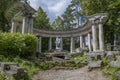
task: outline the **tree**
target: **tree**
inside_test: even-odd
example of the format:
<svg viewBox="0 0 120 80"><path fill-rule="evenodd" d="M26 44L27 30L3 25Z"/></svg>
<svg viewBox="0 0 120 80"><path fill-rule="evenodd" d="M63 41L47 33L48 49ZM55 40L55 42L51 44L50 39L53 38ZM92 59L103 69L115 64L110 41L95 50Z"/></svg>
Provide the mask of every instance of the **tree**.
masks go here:
<svg viewBox="0 0 120 80"><path fill-rule="evenodd" d="M81 7L79 2L75 0L72 0L70 5L68 6L66 10L62 16L63 22L64 26L63 24L65 30L66 29L70 29L75 28L80 26L80 18L82 17L83 19L83 14L81 12ZM81 19L81 21L82 21L82 20Z"/></svg>
<svg viewBox="0 0 120 80"><path fill-rule="evenodd" d="M76 17L76 5L73 0L69 6L68 6L66 10L62 16L64 23L65 30L66 29L70 29L77 25L76 21L75 23Z"/></svg>
<svg viewBox="0 0 120 80"><path fill-rule="evenodd" d="M37 11L37 14L36 12L34 19L35 17L34 23L34 27L40 29L51 29L50 25L49 18L48 19L46 14L40 6Z"/></svg>
<svg viewBox="0 0 120 80"><path fill-rule="evenodd" d="M82 12L89 16L90 15L97 13L108 13L109 15L107 23L105 23L104 32L105 38L105 42L108 43L108 42L112 44L113 46L114 42L114 35L120 34L120 25L119 27L120 23L120 10L119 12L120 8L120 0L84 0L86 1L82 0L79 0L83 8Z"/></svg>
<svg viewBox="0 0 120 80"><path fill-rule="evenodd" d="M0 8L2 9L0 10L0 30L4 32L8 31L10 29L11 18L9 20L7 16L11 16L10 14L8 15L7 13L8 13L8 11L9 9L12 8L15 3L18 2L19 0L2 0L0 1ZM11 5L12 3L13 5ZM7 15L6 15L7 14Z"/></svg>
<svg viewBox="0 0 120 80"><path fill-rule="evenodd" d="M52 24L52 28L56 30L63 30L64 26L62 18L59 16L58 16Z"/></svg>

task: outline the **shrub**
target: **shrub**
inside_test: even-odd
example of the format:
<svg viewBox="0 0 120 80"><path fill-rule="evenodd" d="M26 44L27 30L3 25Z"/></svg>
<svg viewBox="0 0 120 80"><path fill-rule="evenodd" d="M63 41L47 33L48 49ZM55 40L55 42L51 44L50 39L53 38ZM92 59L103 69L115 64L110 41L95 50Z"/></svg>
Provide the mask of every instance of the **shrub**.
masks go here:
<svg viewBox="0 0 120 80"><path fill-rule="evenodd" d="M34 36L30 34L27 34L23 35L25 47L23 52L23 56L30 56L34 55L35 54L32 54L36 52L37 44L37 38Z"/></svg>
<svg viewBox="0 0 120 80"><path fill-rule="evenodd" d="M18 33L13 33L15 34L7 33L0 33L0 48L1 46L0 50L0 54L4 55L5 56L17 56L18 55L27 56L25 55L29 56L33 55L34 52L35 54L37 42L37 38L33 35L29 34L23 34L25 35Z"/></svg>

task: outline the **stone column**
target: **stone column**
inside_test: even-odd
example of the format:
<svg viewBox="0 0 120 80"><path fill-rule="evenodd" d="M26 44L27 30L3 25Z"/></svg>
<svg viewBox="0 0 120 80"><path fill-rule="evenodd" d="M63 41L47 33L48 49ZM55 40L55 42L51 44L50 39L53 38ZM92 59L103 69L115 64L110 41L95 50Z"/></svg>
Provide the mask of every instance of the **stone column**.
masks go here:
<svg viewBox="0 0 120 80"><path fill-rule="evenodd" d="M104 38L103 25L101 19L98 25L99 29L99 45L100 51L104 51Z"/></svg>
<svg viewBox="0 0 120 80"><path fill-rule="evenodd" d="M26 33L25 32L26 25L27 19L26 15L25 17L24 15L23 20L22 30L22 34Z"/></svg>
<svg viewBox="0 0 120 80"><path fill-rule="evenodd" d="M92 27L92 31L93 43L93 51L96 51L98 48L98 44L97 41L98 43L97 37L97 33L96 29L97 31L95 24L95 22L93 20Z"/></svg>
<svg viewBox="0 0 120 80"><path fill-rule="evenodd" d="M11 33L15 33L14 32L15 23L13 19L12 24Z"/></svg>
<svg viewBox="0 0 120 80"><path fill-rule="evenodd" d="M83 48L83 36L80 36L80 48Z"/></svg>
<svg viewBox="0 0 120 80"><path fill-rule="evenodd" d="M33 17L31 17L30 20L30 33L33 34Z"/></svg>
<svg viewBox="0 0 120 80"><path fill-rule="evenodd" d="M85 44L86 46L85 41L85 36L83 36L82 48L85 48Z"/></svg>
<svg viewBox="0 0 120 80"><path fill-rule="evenodd" d="M75 46L74 42L74 38L72 37L71 37L71 42L70 49L70 53L73 53L74 51Z"/></svg>
<svg viewBox="0 0 120 80"><path fill-rule="evenodd" d="M49 50L53 49L52 48L52 38L50 36L49 41Z"/></svg>
<svg viewBox="0 0 120 80"><path fill-rule="evenodd" d="M63 38L61 36L61 50L63 50Z"/></svg>
<svg viewBox="0 0 120 80"><path fill-rule="evenodd" d="M91 35L92 34L88 33L88 44L89 52L91 52L92 51L91 46Z"/></svg>
<svg viewBox="0 0 120 80"><path fill-rule="evenodd" d="M42 49L42 37L39 37L39 41L38 42L39 46L38 49L39 47L38 51L41 53Z"/></svg>

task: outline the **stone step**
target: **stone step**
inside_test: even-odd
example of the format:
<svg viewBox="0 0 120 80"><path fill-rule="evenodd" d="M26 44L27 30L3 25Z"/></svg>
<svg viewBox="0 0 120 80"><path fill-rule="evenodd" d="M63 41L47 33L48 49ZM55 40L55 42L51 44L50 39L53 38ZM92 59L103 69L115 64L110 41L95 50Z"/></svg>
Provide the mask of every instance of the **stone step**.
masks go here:
<svg viewBox="0 0 120 80"><path fill-rule="evenodd" d="M5 71L4 74L9 77L16 77L17 76L17 72L15 71Z"/></svg>
<svg viewBox="0 0 120 80"><path fill-rule="evenodd" d="M11 66L10 65L10 69L13 71L17 71L15 72L20 73L24 72L24 68L17 66L13 66L15 65Z"/></svg>
<svg viewBox="0 0 120 80"><path fill-rule="evenodd" d="M88 69L90 70L94 68L100 68L102 65L102 61L91 61L93 62L89 62L88 65Z"/></svg>

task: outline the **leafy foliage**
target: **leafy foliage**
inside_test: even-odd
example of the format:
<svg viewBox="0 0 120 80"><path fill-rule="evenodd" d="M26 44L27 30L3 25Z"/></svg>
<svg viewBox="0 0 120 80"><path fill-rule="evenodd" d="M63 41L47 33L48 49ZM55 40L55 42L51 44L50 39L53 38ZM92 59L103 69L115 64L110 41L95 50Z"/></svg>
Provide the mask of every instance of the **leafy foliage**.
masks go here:
<svg viewBox="0 0 120 80"><path fill-rule="evenodd" d="M52 28L55 30L63 30L64 27L62 26L64 26L62 18L58 16L52 24Z"/></svg>
<svg viewBox="0 0 120 80"><path fill-rule="evenodd" d="M116 34L118 39L120 37L118 36L120 33L120 25L119 27L120 23L120 18L119 14L120 16L120 10L119 12L120 6L120 1L118 0L77 0L82 6L83 10L82 8L82 13L87 14L85 15L89 16L96 13L107 13L109 14L107 23L105 23L104 31L105 39L105 43L109 43L108 42L112 44L113 46L114 42L113 44L114 40Z"/></svg>
<svg viewBox="0 0 120 80"><path fill-rule="evenodd" d="M10 28L11 18L8 19L8 16L11 17L11 14L8 15L7 11L11 8L12 8L14 4L20 0L8 0L10 1L6 0L1 0L0 3L0 10L1 8L0 13L0 30L4 32L9 31ZM12 3L13 5L11 5ZM14 12L14 11L13 10L13 12Z"/></svg>
<svg viewBox="0 0 120 80"><path fill-rule="evenodd" d="M45 13L41 7L39 7L36 14L35 13L34 19L35 17L34 23L34 27L40 29L51 29L50 26L49 18L47 18L46 11Z"/></svg>
<svg viewBox="0 0 120 80"><path fill-rule="evenodd" d="M0 54L7 56L9 55L10 56L15 56L19 55L22 56L30 56L34 54L36 50L37 40L35 36L28 34L20 35L22 34L16 33L12 34L8 33L0 33L0 46L1 46L0 50Z"/></svg>
<svg viewBox="0 0 120 80"><path fill-rule="evenodd" d="M9 78L4 75L1 73L0 74L0 80L16 80L13 78Z"/></svg>

